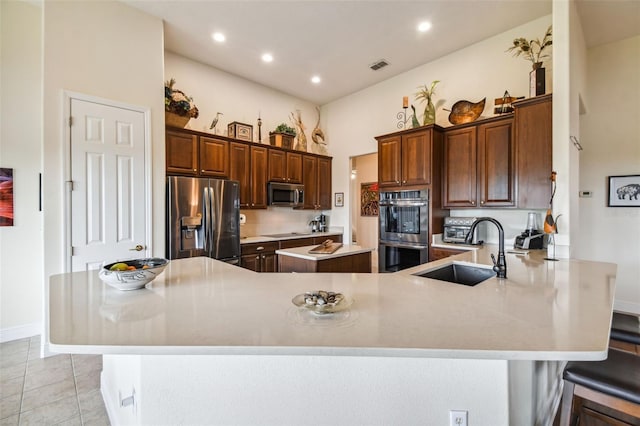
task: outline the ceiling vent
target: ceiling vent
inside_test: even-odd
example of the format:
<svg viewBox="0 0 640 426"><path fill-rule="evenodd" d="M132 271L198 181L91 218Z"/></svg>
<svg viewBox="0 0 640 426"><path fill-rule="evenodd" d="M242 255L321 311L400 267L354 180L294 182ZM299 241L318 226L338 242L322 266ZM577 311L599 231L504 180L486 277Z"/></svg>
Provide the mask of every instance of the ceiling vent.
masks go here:
<svg viewBox="0 0 640 426"><path fill-rule="evenodd" d="M387 60L381 59L370 65L370 68L375 71L376 71L390 64L386 61Z"/></svg>

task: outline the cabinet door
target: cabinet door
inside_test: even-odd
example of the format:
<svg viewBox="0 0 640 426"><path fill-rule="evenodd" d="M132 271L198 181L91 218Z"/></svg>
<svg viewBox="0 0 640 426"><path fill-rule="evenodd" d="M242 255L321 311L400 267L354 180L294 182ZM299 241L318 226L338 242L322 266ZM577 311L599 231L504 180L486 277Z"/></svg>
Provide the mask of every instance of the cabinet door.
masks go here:
<svg viewBox="0 0 640 426"><path fill-rule="evenodd" d="M445 173L443 187L444 200L443 201L444 207L450 208L463 207L476 207L476 175L476 164L477 160L476 153L476 129L472 127L445 132L444 151L444 167Z"/></svg>
<svg viewBox="0 0 640 426"><path fill-rule="evenodd" d="M401 184L401 135L397 135L386 138L379 139L378 144L378 174L379 186L397 186Z"/></svg>
<svg viewBox="0 0 640 426"><path fill-rule="evenodd" d="M431 183L431 138L432 130L425 131L402 136L401 157L402 158L401 165L402 185L418 185Z"/></svg>
<svg viewBox="0 0 640 426"><path fill-rule="evenodd" d="M197 136L179 132L171 131L167 131L165 143L166 145L166 171L169 173L195 176L198 172L197 166L198 160L198 140Z"/></svg>
<svg viewBox="0 0 640 426"><path fill-rule="evenodd" d="M277 255L272 252L268 253L261 254L261 272L277 272Z"/></svg>
<svg viewBox="0 0 640 426"><path fill-rule="evenodd" d="M513 120L510 119L477 126L478 145L478 177L479 207L494 207L513 206L515 201L514 190L514 147L512 134Z"/></svg>
<svg viewBox="0 0 640 426"><path fill-rule="evenodd" d="M201 136L200 139L199 155L200 173L201 176L207 176L223 178L229 178L229 147L227 141Z"/></svg>
<svg viewBox="0 0 640 426"><path fill-rule="evenodd" d="M318 208L322 210L328 210L332 208L331 200L332 194L331 159L323 158L318 158L318 180L317 178L318 186Z"/></svg>
<svg viewBox="0 0 640 426"><path fill-rule="evenodd" d="M246 172L250 169L250 146L242 143L232 142L229 148L229 179L238 181L240 184L240 207L243 208L250 207L251 199L251 183L250 174Z"/></svg>
<svg viewBox="0 0 640 426"><path fill-rule="evenodd" d="M268 159L268 181L274 181L287 182L287 171L286 152L274 149L269 149Z"/></svg>
<svg viewBox="0 0 640 426"><path fill-rule="evenodd" d="M297 183L299 184L303 182L302 168L302 154L297 153L287 152L286 159L287 181L291 183Z"/></svg>
<svg viewBox="0 0 640 426"><path fill-rule="evenodd" d="M263 147L251 146L250 152L251 154L251 166L250 170L251 178L251 208L267 208L267 177L268 159L267 148Z"/></svg>
<svg viewBox="0 0 640 426"><path fill-rule="evenodd" d="M249 255L245 255L241 256L240 263L240 267L251 270L256 272L260 272L260 254L251 254Z"/></svg>
<svg viewBox="0 0 640 426"><path fill-rule="evenodd" d="M534 98L515 105L515 132L517 144L516 150L517 154L517 208L547 208L551 194L551 183L550 178L552 170L552 99L550 94L546 96Z"/></svg>
<svg viewBox="0 0 640 426"><path fill-rule="evenodd" d="M303 174L304 196L303 209L315 209L318 204L318 158L310 155L303 155Z"/></svg>

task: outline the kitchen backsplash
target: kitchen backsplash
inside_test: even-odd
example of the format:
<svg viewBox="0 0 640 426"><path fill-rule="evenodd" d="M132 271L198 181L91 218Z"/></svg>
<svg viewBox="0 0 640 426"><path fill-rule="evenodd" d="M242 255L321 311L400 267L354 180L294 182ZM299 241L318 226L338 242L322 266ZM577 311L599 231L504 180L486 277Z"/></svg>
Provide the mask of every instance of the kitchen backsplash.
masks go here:
<svg viewBox="0 0 640 426"><path fill-rule="evenodd" d="M289 207L270 207L265 210L240 210L246 217L246 223L241 225L241 237L247 237L286 232L311 232L310 221L323 212L321 211L295 210ZM324 214L329 216L329 225L332 231L334 230L331 223L330 215L325 210Z"/></svg>

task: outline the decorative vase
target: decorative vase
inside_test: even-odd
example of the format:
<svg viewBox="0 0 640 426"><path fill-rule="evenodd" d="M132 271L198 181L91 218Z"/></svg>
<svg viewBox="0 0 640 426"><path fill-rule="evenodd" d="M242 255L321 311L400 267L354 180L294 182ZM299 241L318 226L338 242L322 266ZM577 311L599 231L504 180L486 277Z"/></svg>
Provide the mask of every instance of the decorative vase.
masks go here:
<svg viewBox="0 0 640 426"><path fill-rule="evenodd" d="M434 124L435 122L435 107L431 100L432 99L429 99L425 108L424 112L424 116L423 125L427 125Z"/></svg>
<svg viewBox="0 0 640 426"><path fill-rule="evenodd" d="M538 62L533 64L533 69L530 73L530 97L536 97L534 96L544 95L546 90L545 83L545 69L542 62Z"/></svg>
<svg viewBox="0 0 640 426"><path fill-rule="evenodd" d="M165 125L173 127L184 128L189 121L191 117L185 116L181 116L171 112L165 111Z"/></svg>

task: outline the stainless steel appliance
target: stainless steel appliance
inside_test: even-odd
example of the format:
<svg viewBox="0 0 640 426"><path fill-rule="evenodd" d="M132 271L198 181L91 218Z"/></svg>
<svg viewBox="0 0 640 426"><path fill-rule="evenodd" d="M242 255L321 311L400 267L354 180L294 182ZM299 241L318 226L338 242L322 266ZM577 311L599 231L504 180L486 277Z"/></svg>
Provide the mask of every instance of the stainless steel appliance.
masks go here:
<svg viewBox="0 0 640 426"><path fill-rule="evenodd" d="M442 240L446 243L455 243L464 244L469 233L472 225L477 218L475 217L447 217L444 219L443 230L443 235ZM477 225L472 238L472 244L482 244L486 236L486 228L484 222Z"/></svg>
<svg viewBox="0 0 640 426"><path fill-rule="evenodd" d="M304 202L304 185L300 184L294 184L278 182L268 182L268 204L274 206L288 206L295 207L302 206Z"/></svg>
<svg viewBox="0 0 640 426"><path fill-rule="evenodd" d="M235 181L201 178L179 177L167 177L167 211L166 254L167 258L172 259L201 256L205 256L236 264L240 261L239 193L239 183Z"/></svg>
<svg viewBox="0 0 640 426"><path fill-rule="evenodd" d="M428 189L416 190L384 191L379 193L380 198L379 205L380 232L379 237L379 272L393 272L415 266L428 261L429 227L429 193Z"/></svg>
<svg viewBox="0 0 640 426"><path fill-rule="evenodd" d="M521 249L542 249L544 246L544 235L538 228L537 214L533 212L528 213L527 225L527 229L518 236L516 236L514 243L514 248Z"/></svg>

